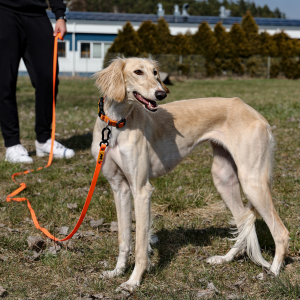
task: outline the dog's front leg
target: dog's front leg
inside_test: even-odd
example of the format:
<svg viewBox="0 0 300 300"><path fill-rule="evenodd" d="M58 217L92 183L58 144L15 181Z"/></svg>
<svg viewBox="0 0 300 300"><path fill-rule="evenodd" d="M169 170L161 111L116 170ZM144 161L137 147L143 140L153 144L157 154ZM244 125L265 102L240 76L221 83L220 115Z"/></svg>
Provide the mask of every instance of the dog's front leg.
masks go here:
<svg viewBox="0 0 300 300"><path fill-rule="evenodd" d="M128 281L122 284L121 288L131 291L140 284L142 277L144 273L147 269L149 264L148 251L149 242L150 238L151 214L151 196L153 189L151 185L147 180L144 185L133 190L136 221L136 238L135 261L135 267L133 272Z"/></svg>
<svg viewBox="0 0 300 300"><path fill-rule="evenodd" d="M119 250L119 254L117 264L114 270L110 271L106 271L102 273L102 277L111 278L123 274L125 269L126 264L128 255L132 252L132 242L131 231L132 227L131 206L131 191L127 180L124 175L118 174L109 179L110 184L113 190L117 213L118 223L118 234Z"/></svg>

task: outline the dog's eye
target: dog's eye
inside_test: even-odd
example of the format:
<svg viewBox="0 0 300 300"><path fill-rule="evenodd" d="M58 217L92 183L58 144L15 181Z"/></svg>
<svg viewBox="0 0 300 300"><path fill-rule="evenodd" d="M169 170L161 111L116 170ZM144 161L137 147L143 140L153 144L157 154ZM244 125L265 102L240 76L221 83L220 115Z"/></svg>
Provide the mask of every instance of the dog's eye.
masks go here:
<svg viewBox="0 0 300 300"><path fill-rule="evenodd" d="M137 70L133 72L138 75L143 75L143 72L141 70Z"/></svg>
<svg viewBox="0 0 300 300"><path fill-rule="evenodd" d="M158 75L157 74L157 71L155 69L154 71L154 76Z"/></svg>

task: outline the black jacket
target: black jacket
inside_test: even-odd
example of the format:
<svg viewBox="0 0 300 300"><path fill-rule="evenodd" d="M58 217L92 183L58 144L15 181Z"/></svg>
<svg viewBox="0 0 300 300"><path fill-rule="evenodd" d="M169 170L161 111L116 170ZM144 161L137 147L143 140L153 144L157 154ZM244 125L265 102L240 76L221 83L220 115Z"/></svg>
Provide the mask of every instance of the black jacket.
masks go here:
<svg viewBox="0 0 300 300"><path fill-rule="evenodd" d="M39 16L46 15L46 10L48 7L46 0L0 0L0 9L4 9L12 11L16 13L18 13L30 16ZM65 14L66 6L63 2L63 0L49 0L50 6L57 19Z"/></svg>

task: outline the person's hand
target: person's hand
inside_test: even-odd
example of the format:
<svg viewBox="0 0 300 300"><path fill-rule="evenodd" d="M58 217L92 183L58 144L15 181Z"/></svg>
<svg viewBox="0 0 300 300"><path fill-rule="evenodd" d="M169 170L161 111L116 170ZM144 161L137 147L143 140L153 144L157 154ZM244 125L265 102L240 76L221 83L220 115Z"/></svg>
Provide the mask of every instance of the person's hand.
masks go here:
<svg viewBox="0 0 300 300"><path fill-rule="evenodd" d="M56 22L55 29L53 35L54 36L56 36L58 32L60 32L62 37L64 37L67 32L66 24L65 20L61 19L58 19Z"/></svg>

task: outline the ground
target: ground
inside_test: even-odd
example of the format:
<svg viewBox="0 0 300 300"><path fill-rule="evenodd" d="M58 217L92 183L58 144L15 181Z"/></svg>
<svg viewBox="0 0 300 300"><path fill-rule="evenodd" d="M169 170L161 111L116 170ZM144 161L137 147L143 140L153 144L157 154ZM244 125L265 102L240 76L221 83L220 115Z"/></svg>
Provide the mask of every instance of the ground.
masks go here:
<svg viewBox="0 0 300 300"><path fill-rule="evenodd" d="M277 211L290 232L290 243L285 265L279 278L275 279L260 267L241 254L233 262L222 265L213 266L206 264L205 258L211 255L224 255L232 245L229 222L232 214L225 207L213 184L211 174L212 152L209 144L200 146L169 175L150 181L155 188L152 198L153 226L159 241L154 247L151 257L152 267L145 275L140 286L128 299L201 299L201 293L212 282L219 292L204 293L206 298L223 299L300 299L300 241L299 237L300 156L300 81L263 79L241 80L228 79L224 80L195 80L177 81L170 88L171 92L166 101L213 96L229 97L238 96L261 113L269 121L276 139L273 198ZM49 252L49 248L55 246L53 242L47 241L47 247L35 258L36 252L28 247L27 236L39 236L45 238L34 226L25 202L6 202L6 196L18 187L11 179L11 174L29 167L25 165L14 165L4 162L5 150L2 137L0 139L0 285L6 290L5 299L73 299L105 297L112 299L123 297L115 289L129 278L134 266L134 254L130 259L124 276L112 279L101 279L100 275L105 270L114 268L118 252L117 233L110 230L110 223L117 220L112 193L107 181L101 174L86 218L80 229L80 234L67 245L62 245L62 250ZM95 165L90 150L92 130L97 114L98 92L91 79L79 80L61 79L57 107L57 140L76 151L76 157L70 160L55 160L50 168L18 178L27 183L27 188L21 195L29 198L41 224L55 234L62 238L58 233L60 226L68 226L70 232L78 219L91 181ZM33 169L46 164L48 158L36 158L34 143L34 92L27 78L19 78L17 91L22 142L34 159ZM274 255L274 244L266 224L260 218L256 224L263 255L270 263ZM90 219L97 220L104 217L104 224L94 230L90 225ZM69 209L67 203L77 203L77 208ZM133 238L135 233L133 221Z"/></svg>

